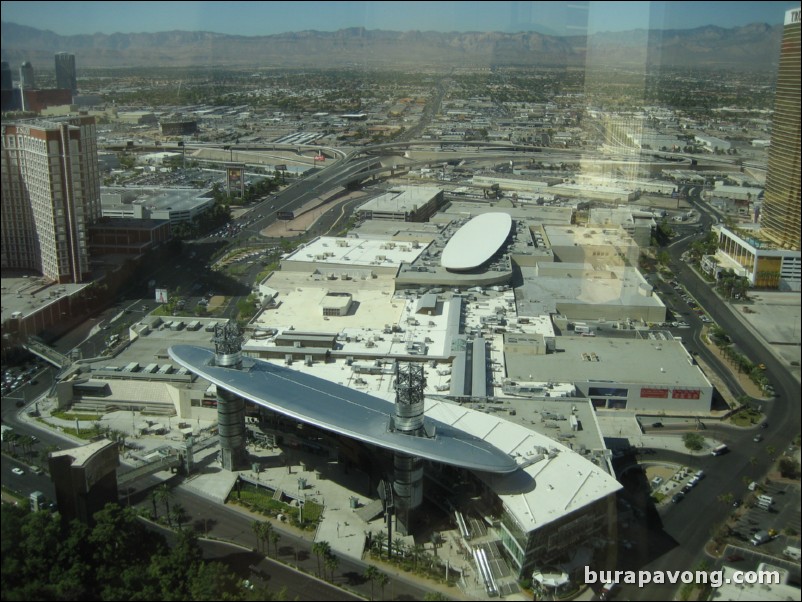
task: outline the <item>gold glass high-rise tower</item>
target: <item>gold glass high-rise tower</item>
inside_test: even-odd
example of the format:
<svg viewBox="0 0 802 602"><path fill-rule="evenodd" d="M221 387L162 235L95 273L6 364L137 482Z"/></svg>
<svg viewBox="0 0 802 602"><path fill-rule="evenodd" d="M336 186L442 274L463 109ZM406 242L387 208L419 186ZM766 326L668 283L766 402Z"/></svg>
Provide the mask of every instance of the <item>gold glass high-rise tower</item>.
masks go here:
<svg viewBox="0 0 802 602"><path fill-rule="evenodd" d="M802 212L802 199L800 191L800 24L801 12L799 8L786 11L777 82L775 104L764 201L760 219L761 233L782 248L800 251L800 216Z"/></svg>

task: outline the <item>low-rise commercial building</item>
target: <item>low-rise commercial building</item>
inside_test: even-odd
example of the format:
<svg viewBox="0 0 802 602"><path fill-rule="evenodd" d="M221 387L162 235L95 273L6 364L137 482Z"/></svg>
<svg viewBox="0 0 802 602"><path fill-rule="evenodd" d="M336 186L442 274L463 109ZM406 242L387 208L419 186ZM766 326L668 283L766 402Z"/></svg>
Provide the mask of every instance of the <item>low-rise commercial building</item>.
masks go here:
<svg viewBox="0 0 802 602"><path fill-rule="evenodd" d="M139 188L101 188L101 211L103 217L118 218L164 220L172 224L183 222L189 222L211 208L214 204L214 200L207 191L203 192L191 189Z"/></svg>
<svg viewBox="0 0 802 602"><path fill-rule="evenodd" d="M443 203L443 192L440 188L428 187L398 187L361 205L356 212L360 219L406 221L425 222Z"/></svg>
<svg viewBox="0 0 802 602"><path fill-rule="evenodd" d="M681 343L668 336L645 339L628 339L574 336L563 336L556 339L554 353L522 353L520 335L515 335L515 346L505 347L505 362L508 380L518 382L542 382L573 383L579 396L589 397L595 407L686 414L710 412L714 388Z"/></svg>

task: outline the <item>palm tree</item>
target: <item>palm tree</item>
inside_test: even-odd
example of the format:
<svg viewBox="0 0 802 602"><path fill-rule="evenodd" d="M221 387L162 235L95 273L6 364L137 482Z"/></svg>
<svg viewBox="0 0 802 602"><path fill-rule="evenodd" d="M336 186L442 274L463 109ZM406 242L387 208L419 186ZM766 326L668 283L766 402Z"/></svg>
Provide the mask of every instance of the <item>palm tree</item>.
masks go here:
<svg viewBox="0 0 802 602"><path fill-rule="evenodd" d="M187 521L189 517L184 507L180 504L174 504L171 510L171 514L177 525L180 531L183 523Z"/></svg>
<svg viewBox="0 0 802 602"><path fill-rule="evenodd" d="M257 552L260 551L261 531L262 529L260 521L254 521L252 524L252 529L254 532L256 539L257 546L256 548Z"/></svg>
<svg viewBox="0 0 802 602"><path fill-rule="evenodd" d="M370 581L371 585L371 600L375 599L374 598L374 583L377 579L380 572L375 566L371 565L367 567L367 568L364 574L365 578Z"/></svg>
<svg viewBox="0 0 802 602"><path fill-rule="evenodd" d="M320 564L321 558L331 553L330 543L324 541L315 542L312 547L312 552L316 555L318 564L318 577L321 573L321 568Z"/></svg>
<svg viewBox="0 0 802 602"><path fill-rule="evenodd" d="M384 545L387 540L387 536L384 531L380 531L375 534L373 540L375 545L378 549L380 559L382 558Z"/></svg>
<svg viewBox="0 0 802 602"><path fill-rule="evenodd" d="M260 537L264 542L267 548L267 553L269 556L270 552L269 539L273 528L271 523L269 521L261 522L261 526Z"/></svg>
<svg viewBox="0 0 802 602"><path fill-rule="evenodd" d="M159 496L158 490L153 490L150 494L152 505L152 519L155 520L158 518L157 503Z"/></svg>
<svg viewBox="0 0 802 602"><path fill-rule="evenodd" d="M159 501L163 501L165 505L166 510L166 514L168 522L168 526L171 526L170 505L170 500L173 495L171 490L169 486L164 482L157 490L157 497Z"/></svg>
<svg viewBox="0 0 802 602"><path fill-rule="evenodd" d="M339 564L339 558L332 553L325 555L324 562L325 567L329 569L330 581L333 582L334 580L334 572L337 568Z"/></svg>
<svg viewBox="0 0 802 602"><path fill-rule="evenodd" d="M420 544L416 544L412 547L411 552L413 559L413 567L416 571L418 562L423 556L425 552L424 546Z"/></svg>
<svg viewBox="0 0 802 602"><path fill-rule="evenodd" d="M384 600L384 590L385 586L389 583L389 579L388 575L378 570L378 575L376 580L380 587L381 593L381 599Z"/></svg>
<svg viewBox="0 0 802 602"><path fill-rule="evenodd" d="M273 528L270 533L270 538L273 544L274 548L274 557L277 557L278 551L278 543L282 536Z"/></svg>
<svg viewBox="0 0 802 602"><path fill-rule="evenodd" d="M4 434L4 440L11 449L10 451L12 455L16 453L16 444L19 440L19 434L12 432Z"/></svg>
<svg viewBox="0 0 802 602"><path fill-rule="evenodd" d="M393 546L395 553L399 558L403 556L403 553L405 546L404 542L402 537L396 537L393 541Z"/></svg>

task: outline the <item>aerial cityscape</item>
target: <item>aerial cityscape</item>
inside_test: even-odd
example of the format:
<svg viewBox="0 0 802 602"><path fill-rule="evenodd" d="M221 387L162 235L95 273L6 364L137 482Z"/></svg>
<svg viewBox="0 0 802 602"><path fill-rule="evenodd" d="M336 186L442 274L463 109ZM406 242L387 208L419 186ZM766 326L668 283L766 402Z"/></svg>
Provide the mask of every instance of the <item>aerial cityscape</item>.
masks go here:
<svg viewBox="0 0 802 602"><path fill-rule="evenodd" d="M800 5L792 3L624 2L263 2L2 2L2 271L2 524L0 590L3 600L486 600L799 600L802 596L801 428L802 292L800 157Z"/></svg>

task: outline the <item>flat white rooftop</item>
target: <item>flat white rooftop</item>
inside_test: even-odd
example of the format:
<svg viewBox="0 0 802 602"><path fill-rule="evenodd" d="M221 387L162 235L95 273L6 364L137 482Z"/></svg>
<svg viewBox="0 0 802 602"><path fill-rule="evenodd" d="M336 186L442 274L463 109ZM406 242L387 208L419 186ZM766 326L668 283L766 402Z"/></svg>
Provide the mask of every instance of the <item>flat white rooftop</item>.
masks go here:
<svg viewBox="0 0 802 602"><path fill-rule="evenodd" d="M398 187L391 190L386 193L367 202L359 207L357 211L369 211L383 213L408 213L416 210L422 207L428 203L437 195L441 192L441 189L434 187Z"/></svg>
<svg viewBox="0 0 802 602"><path fill-rule="evenodd" d="M624 383L657 384L669 386L707 388L712 386L697 365L692 365L690 356L680 341L625 339L613 338L564 336L557 339L557 348L564 352L537 356L518 354L505 354L508 377L512 379L525 379L530 378L562 382L603 381Z"/></svg>
<svg viewBox="0 0 802 602"><path fill-rule="evenodd" d="M560 226L547 224L544 228L552 247L565 246L598 246L607 245L619 247L624 246L636 246L635 242L629 234L616 226L606 227L584 227L573 225Z"/></svg>
<svg viewBox="0 0 802 602"><path fill-rule="evenodd" d="M274 298L278 305L261 312L256 321L258 326L285 329L293 328L306 331L317 331L338 332L350 327L382 329L386 324L396 324L400 322L405 302L392 299L392 283L391 279L355 280L329 280L322 278L315 280L313 276L278 272L267 283L280 293ZM353 304L347 316L322 316L321 304L329 292L351 292Z"/></svg>
<svg viewBox="0 0 802 602"><path fill-rule="evenodd" d="M290 327L308 332L337 332L340 336L338 340L338 355L373 356L379 358L409 356L408 343L418 343L414 353L422 360L432 357L443 357L451 354L450 343L449 314L456 310L449 299L438 303L439 310L436 315L415 315L417 300L389 295L384 291L354 289L352 309L347 316L323 316L319 304L327 291L321 288L304 287L277 298L284 301L278 308L265 310L258 318L257 325L266 328L274 328L283 332L289 332ZM275 345L273 338L249 340L243 348L248 352L270 351ZM386 332L387 325L396 327L395 332Z"/></svg>
<svg viewBox="0 0 802 602"><path fill-rule="evenodd" d="M513 457L522 469L508 475L481 474L482 479L498 494L507 509L526 531L531 531L617 492L622 486L602 467L597 465L553 439L502 418L446 402L427 399L426 414L432 418L455 427L487 442ZM570 404L566 404L566 412L570 414Z"/></svg>
<svg viewBox="0 0 802 602"><path fill-rule="evenodd" d="M57 284L42 276L31 272L26 276L22 275L26 270L4 270L0 288L2 299L2 323L11 318L17 312L21 313L19 317L24 318L63 298L71 295L90 285L90 283L72 284ZM19 277L6 275L15 272L20 273Z"/></svg>
<svg viewBox="0 0 802 602"><path fill-rule="evenodd" d="M380 240L328 237L321 237L298 249L281 262L291 270L293 262L315 262L325 266L327 264L345 265L362 268L379 267L397 267L403 262L410 263L417 259L425 247L411 242L397 242Z"/></svg>

